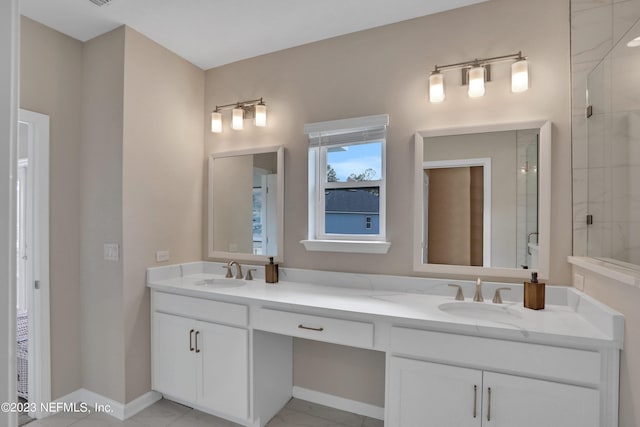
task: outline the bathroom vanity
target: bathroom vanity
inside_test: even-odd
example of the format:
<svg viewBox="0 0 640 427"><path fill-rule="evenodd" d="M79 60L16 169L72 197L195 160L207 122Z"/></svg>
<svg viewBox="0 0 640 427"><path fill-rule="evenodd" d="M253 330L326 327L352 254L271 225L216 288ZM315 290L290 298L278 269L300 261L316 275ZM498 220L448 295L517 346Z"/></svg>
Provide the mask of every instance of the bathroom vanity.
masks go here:
<svg viewBox="0 0 640 427"><path fill-rule="evenodd" d="M474 282L282 269L278 285L265 284L260 274L254 281L223 278L220 263L202 262L148 269L147 278L152 300L152 388L173 400L247 426L264 426L292 396L292 336L379 351L386 353L385 426L538 426L579 427L617 426L619 358L623 343L623 316L573 288L548 286L546 310L535 311L522 308L522 285L512 284L503 304L490 303L494 291L505 283L484 283L485 302L472 302ZM460 284L467 300L454 301L455 290L448 283Z"/></svg>

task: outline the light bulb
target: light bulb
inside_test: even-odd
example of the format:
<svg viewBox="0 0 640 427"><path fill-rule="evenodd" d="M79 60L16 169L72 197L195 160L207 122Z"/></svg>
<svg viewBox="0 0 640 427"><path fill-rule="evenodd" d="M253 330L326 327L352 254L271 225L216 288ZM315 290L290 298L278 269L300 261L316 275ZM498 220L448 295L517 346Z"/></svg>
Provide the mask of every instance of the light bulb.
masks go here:
<svg viewBox="0 0 640 427"><path fill-rule="evenodd" d="M222 114L219 112L215 111L211 113L211 132L216 133L221 133L222 131Z"/></svg>
<svg viewBox="0 0 640 427"><path fill-rule="evenodd" d="M266 125L267 108L265 107L267 106L262 103L255 105L255 126L260 127L265 127Z"/></svg>
<svg viewBox="0 0 640 427"><path fill-rule="evenodd" d="M468 82L469 86L468 91L468 97L473 98L482 97L485 93L485 70L483 66L477 66L468 70Z"/></svg>
<svg viewBox="0 0 640 427"><path fill-rule="evenodd" d="M523 92L528 90L529 86L528 63L526 59L521 59L511 64L512 84L512 93L518 93Z"/></svg>
<svg viewBox="0 0 640 427"><path fill-rule="evenodd" d="M232 110L232 121L231 125L232 129L237 130L241 130L243 129L244 119L244 109L239 106Z"/></svg>
<svg viewBox="0 0 640 427"><path fill-rule="evenodd" d="M431 103L440 103L445 99L443 75L439 72L435 71L430 74L429 80L429 99Z"/></svg>

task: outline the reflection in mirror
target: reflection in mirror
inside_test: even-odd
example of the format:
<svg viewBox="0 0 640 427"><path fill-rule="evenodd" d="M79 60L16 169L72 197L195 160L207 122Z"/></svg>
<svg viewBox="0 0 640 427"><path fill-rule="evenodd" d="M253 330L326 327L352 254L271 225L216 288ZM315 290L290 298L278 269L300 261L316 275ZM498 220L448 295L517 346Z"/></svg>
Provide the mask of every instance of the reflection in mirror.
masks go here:
<svg viewBox="0 0 640 427"><path fill-rule="evenodd" d="M548 146L541 147L542 123L522 128L525 124L510 126L494 126L484 131L480 128L476 131L466 129L423 132L416 135L416 156L417 178L420 189L416 195L421 204L416 210L416 225L421 236L414 266L417 271L442 272L466 272L470 274L490 274L503 277L526 277L529 272L517 270L541 269L540 245L546 237L541 229L549 224L547 195L540 192L541 150L545 151L543 158L547 158ZM540 214L544 210L546 216L541 225ZM549 166L544 166L541 170L548 174ZM546 246L543 251L546 258L549 250ZM543 260L545 270L549 262ZM471 267L462 271L457 267ZM546 187L548 175L543 178ZM551 133L545 128L545 136ZM540 203L542 194L544 201Z"/></svg>
<svg viewBox="0 0 640 427"><path fill-rule="evenodd" d="M529 244L537 244L538 227L537 216L537 193L538 129L424 138L424 144L425 228L425 263L516 268L537 268L532 262ZM471 158L475 156L487 156L483 158Z"/></svg>
<svg viewBox="0 0 640 427"><path fill-rule="evenodd" d="M282 147L263 150L254 150L239 152L214 154L209 159L209 256L229 258L240 260L255 260L264 259L268 256L279 257L280 252L282 225L281 219L282 185Z"/></svg>

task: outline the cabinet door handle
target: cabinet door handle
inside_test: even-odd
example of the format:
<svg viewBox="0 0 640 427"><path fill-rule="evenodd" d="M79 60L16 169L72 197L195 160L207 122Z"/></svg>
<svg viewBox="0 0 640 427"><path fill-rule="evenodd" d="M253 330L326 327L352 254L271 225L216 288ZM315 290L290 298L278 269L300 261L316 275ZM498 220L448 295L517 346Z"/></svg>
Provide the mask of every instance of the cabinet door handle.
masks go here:
<svg viewBox="0 0 640 427"><path fill-rule="evenodd" d="M487 417L487 421L490 421L491 419L491 388L489 387L487 388L488 394L488 398Z"/></svg>
<svg viewBox="0 0 640 427"><path fill-rule="evenodd" d="M190 351L194 351L193 342L193 337L194 329L191 329L189 333L189 347Z"/></svg>
<svg viewBox="0 0 640 427"><path fill-rule="evenodd" d="M477 416L477 385L474 385L473 387L474 391L473 410L473 418L476 418Z"/></svg>
<svg viewBox="0 0 640 427"><path fill-rule="evenodd" d="M312 327L304 326L303 324L299 324L298 327L298 328L303 329L315 331L322 331L325 329L322 327Z"/></svg>
<svg viewBox="0 0 640 427"><path fill-rule="evenodd" d="M200 331L196 331L195 336L195 351L196 353L200 353L200 350L198 346L198 337L200 333Z"/></svg>

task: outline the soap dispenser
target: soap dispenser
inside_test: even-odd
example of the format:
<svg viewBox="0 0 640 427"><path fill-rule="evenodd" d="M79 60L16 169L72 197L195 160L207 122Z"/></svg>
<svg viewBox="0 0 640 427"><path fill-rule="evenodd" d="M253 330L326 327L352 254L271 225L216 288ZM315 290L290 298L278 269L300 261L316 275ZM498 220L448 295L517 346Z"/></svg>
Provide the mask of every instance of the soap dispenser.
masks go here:
<svg viewBox="0 0 640 427"><path fill-rule="evenodd" d="M544 309L545 305L545 285L543 282L539 282L537 276L537 272L532 272L531 279L532 280L524 282L524 307L531 309L536 310Z"/></svg>
<svg viewBox="0 0 640 427"><path fill-rule="evenodd" d="M278 281L278 264L274 264L273 259L273 257L269 257L269 264L265 264L265 279L266 283L277 283Z"/></svg>

